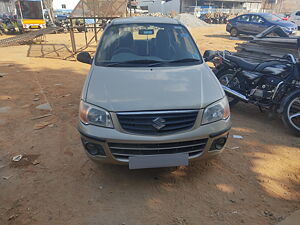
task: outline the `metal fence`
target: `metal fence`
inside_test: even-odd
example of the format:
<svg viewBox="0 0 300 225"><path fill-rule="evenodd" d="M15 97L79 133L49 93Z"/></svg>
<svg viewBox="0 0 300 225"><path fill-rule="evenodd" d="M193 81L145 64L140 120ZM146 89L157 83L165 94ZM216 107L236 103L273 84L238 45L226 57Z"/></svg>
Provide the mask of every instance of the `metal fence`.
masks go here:
<svg viewBox="0 0 300 225"><path fill-rule="evenodd" d="M53 33L57 31L62 28L53 27L55 28L48 28L30 32L19 35L16 35L16 36L0 40L0 47L5 47L17 45L24 44L28 42L33 41L35 38L40 37L46 34Z"/></svg>

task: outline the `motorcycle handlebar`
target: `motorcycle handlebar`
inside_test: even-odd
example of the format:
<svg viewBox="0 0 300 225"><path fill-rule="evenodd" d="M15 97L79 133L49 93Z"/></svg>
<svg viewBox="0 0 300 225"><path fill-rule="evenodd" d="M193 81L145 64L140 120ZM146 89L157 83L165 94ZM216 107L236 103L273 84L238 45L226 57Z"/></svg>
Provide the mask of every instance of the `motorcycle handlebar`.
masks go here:
<svg viewBox="0 0 300 225"><path fill-rule="evenodd" d="M286 59L289 60L294 64L298 63L297 62L297 61L293 55L292 54L288 54L284 56L283 55L282 59Z"/></svg>
<svg viewBox="0 0 300 225"><path fill-rule="evenodd" d="M206 51L205 51L203 56L206 62L213 60L216 56L218 56L222 58L226 59L226 55L231 55L231 52L224 50L226 51L218 51L208 50Z"/></svg>

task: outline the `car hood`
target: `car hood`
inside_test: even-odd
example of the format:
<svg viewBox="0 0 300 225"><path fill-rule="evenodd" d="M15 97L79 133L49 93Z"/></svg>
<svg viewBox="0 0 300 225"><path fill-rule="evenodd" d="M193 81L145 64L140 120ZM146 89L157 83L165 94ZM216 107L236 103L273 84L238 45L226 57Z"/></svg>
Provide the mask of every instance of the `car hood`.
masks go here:
<svg viewBox="0 0 300 225"><path fill-rule="evenodd" d="M275 25L282 26L280 27L285 27L294 28L296 25L294 23L287 21L282 21L284 20L280 21L273 21L272 23Z"/></svg>
<svg viewBox="0 0 300 225"><path fill-rule="evenodd" d="M98 106L110 111L118 112L123 111L165 110L180 109L196 109L203 108L212 103L220 99L225 95L217 79L206 63L199 65L171 67L149 67L145 68L137 67L102 67L93 65L89 76L88 86L84 90L83 97L87 102Z"/></svg>

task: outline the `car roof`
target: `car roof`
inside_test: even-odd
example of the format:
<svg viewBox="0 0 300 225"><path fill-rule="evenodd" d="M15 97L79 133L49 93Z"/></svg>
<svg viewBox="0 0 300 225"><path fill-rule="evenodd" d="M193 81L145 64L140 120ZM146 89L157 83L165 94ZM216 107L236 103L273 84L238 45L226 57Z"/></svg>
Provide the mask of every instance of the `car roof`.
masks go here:
<svg viewBox="0 0 300 225"><path fill-rule="evenodd" d="M113 25L118 24L128 24L145 23L154 23L171 24L181 24L178 20L170 18L162 17L143 16L137 16L137 17L119 18L112 20L111 24Z"/></svg>
<svg viewBox="0 0 300 225"><path fill-rule="evenodd" d="M279 14L269 13L248 13L246 14L242 14L245 15L251 15L249 16L255 15L260 16L273 15L275 16Z"/></svg>
<svg viewBox="0 0 300 225"><path fill-rule="evenodd" d="M270 15L275 15L276 17L276 14L270 13L254 13L251 15L257 15L261 16Z"/></svg>
<svg viewBox="0 0 300 225"><path fill-rule="evenodd" d="M243 14L239 16L247 15L251 15L249 16L254 15L264 16L267 15L275 15L277 14L267 13L245 13L247 14Z"/></svg>

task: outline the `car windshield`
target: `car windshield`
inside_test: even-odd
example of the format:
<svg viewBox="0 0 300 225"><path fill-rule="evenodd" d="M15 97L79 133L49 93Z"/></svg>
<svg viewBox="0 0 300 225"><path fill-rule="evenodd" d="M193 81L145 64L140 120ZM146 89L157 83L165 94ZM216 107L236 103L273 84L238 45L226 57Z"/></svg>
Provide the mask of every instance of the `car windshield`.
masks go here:
<svg viewBox="0 0 300 225"><path fill-rule="evenodd" d="M276 15L270 14L266 14L263 16L266 20L271 21L281 21L282 19Z"/></svg>
<svg viewBox="0 0 300 225"><path fill-rule="evenodd" d="M179 66L189 64L198 64L202 63L202 59L196 45L187 29L183 25L169 24L122 24L118 25L110 25L105 31L102 37L95 59L95 64L99 66L162 66L166 65Z"/></svg>

